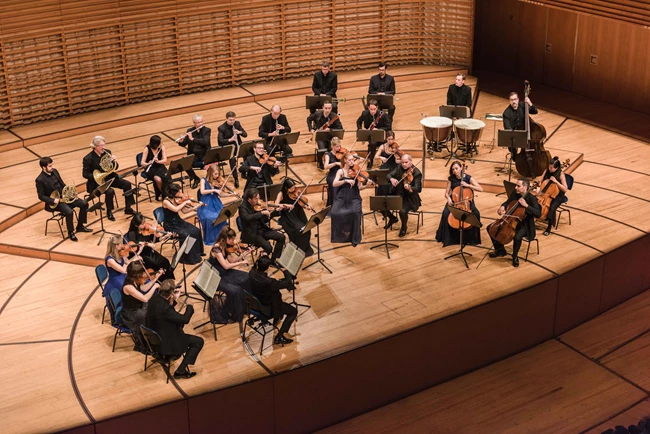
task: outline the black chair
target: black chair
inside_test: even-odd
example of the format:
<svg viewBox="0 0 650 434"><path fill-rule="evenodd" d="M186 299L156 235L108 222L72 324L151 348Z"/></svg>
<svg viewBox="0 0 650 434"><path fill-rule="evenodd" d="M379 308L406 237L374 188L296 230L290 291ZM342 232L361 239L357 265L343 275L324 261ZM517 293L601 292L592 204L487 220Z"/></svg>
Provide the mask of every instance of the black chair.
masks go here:
<svg viewBox="0 0 650 434"><path fill-rule="evenodd" d="M163 355L158 353L157 350L162 342L160 335L155 331L143 325L140 325L140 329L144 337L146 345L146 349L144 367L145 372L147 369L147 365L148 357L151 356L153 360L153 363L159 363L166 375L166 383L168 383L171 377L170 368L172 362L180 358L182 355Z"/></svg>
<svg viewBox="0 0 650 434"><path fill-rule="evenodd" d="M121 316L122 308L123 308L121 291L115 288L110 290L109 297L109 301L111 306L112 314L111 321L112 325L116 330L114 337L112 351L115 351L116 340L118 336L126 335L130 335L134 343L136 343L132 335L132 331L124 324Z"/></svg>
<svg viewBox="0 0 650 434"><path fill-rule="evenodd" d="M104 264L100 264L95 267L95 272L98 283L102 291L102 295L107 301L109 297L105 292L105 288L104 286L109 278L109 274L107 268ZM102 325L105 320L105 314L109 305L105 302L105 303L102 315Z"/></svg>
<svg viewBox="0 0 650 434"><path fill-rule="evenodd" d="M153 180L148 179L146 171L141 172L142 181L138 182L137 187L138 192L141 187L139 186L143 185L148 194L148 198L151 203L152 201L151 189L148 187L153 186ZM136 163L138 168L142 166L143 152L136 154Z"/></svg>
<svg viewBox="0 0 650 434"><path fill-rule="evenodd" d="M538 256L540 252L539 245L539 240L536 238L532 240L530 240L526 237L525 236L522 240L522 242L526 242L527 244L527 249L525 259L526 263L527 262L529 254L530 249L530 245L532 242L536 242L537 254Z"/></svg>
<svg viewBox="0 0 650 434"><path fill-rule="evenodd" d="M55 221L58 224L61 236L65 240L65 236L63 230L63 226L62 222L65 218L65 214L61 212L53 211L49 211L52 213L52 217L48 218L46 221L45 235L49 234L48 233L48 226L51 221Z"/></svg>
<svg viewBox="0 0 650 434"><path fill-rule="evenodd" d="M569 225L571 225L571 210L568 208L564 208L566 207L562 206L568 202L568 198L565 196L562 204L558 207L557 211L555 229L557 229L563 212L567 212L569 219ZM574 179L572 175L565 174L567 185L568 190L572 189L574 183Z"/></svg>
<svg viewBox="0 0 650 434"><path fill-rule="evenodd" d="M246 326L250 327L252 331L262 336L262 341L260 347L260 356L263 353L265 337L269 333L273 335L274 330L279 333L279 329L273 324L273 319L269 308L262 306L258 299L253 295L247 291L244 292L246 298L248 319L244 324L242 335L244 342L248 343L248 336L246 336ZM266 329L270 326L271 330Z"/></svg>
<svg viewBox="0 0 650 434"><path fill-rule="evenodd" d="M250 249L251 253L251 259L252 263L256 263L256 256L259 257L259 250L262 250L261 247L257 246L253 244L245 243L240 239L240 244L245 247L243 248L246 249ZM236 225L241 235L243 226L242 225L240 216L238 215L236 218Z"/></svg>
<svg viewBox="0 0 650 434"><path fill-rule="evenodd" d="M153 214L156 222L164 227L163 223L164 221L164 214L163 207L159 207L153 210ZM162 253L163 246L167 244L171 244L175 253L178 249L179 245L179 241L177 237L173 237L160 244L160 253Z"/></svg>

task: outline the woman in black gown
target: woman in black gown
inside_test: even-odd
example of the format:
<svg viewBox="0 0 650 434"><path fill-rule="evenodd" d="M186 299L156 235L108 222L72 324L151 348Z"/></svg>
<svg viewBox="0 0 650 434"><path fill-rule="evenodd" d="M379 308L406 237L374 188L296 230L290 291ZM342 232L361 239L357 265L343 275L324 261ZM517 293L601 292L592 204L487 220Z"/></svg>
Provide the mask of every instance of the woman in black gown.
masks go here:
<svg viewBox="0 0 650 434"><path fill-rule="evenodd" d="M171 269L170 261L164 256L154 249L156 248L155 241L164 241L169 238L172 234L155 235L153 234L143 235L144 229L147 223L142 213L138 212L133 215L126 237L127 241L132 241L141 245L142 247L139 254L147 268L151 268L156 272L162 269L164 272L161 277L161 281L168 279L175 279L174 273ZM149 224L155 228L155 224ZM158 228L162 232L162 226Z"/></svg>
<svg viewBox="0 0 650 434"><path fill-rule="evenodd" d="M307 224L308 220L304 207L298 204L294 204L295 200L289 196L295 194L296 186L294 181L290 178L286 178L283 183L282 190L279 192L275 202L284 205L280 213L279 223L288 235L290 241L294 243L300 249L305 252L305 256L310 256L314 254L313 250L310 243L311 231L302 234L302 229Z"/></svg>
<svg viewBox="0 0 650 434"><path fill-rule="evenodd" d="M331 222L331 242L336 243L343 243L350 242L355 248L361 241L362 236L361 229L361 222L363 217L362 208L362 199L359 191L366 187L360 178L355 179L348 177L349 170L354 166L355 156L350 153L346 153L341 160L343 167L337 171L335 178L332 185L338 189L330 212Z"/></svg>
<svg viewBox="0 0 650 434"><path fill-rule="evenodd" d="M386 134L386 142L378 147L375 159L380 159L381 163L379 169L388 169L389 173L393 171L401 161L399 157L396 155L391 146L394 141L394 132L388 131ZM393 194L393 186L390 183L376 186L375 195L378 196L385 196ZM381 211L385 221L387 218L387 211Z"/></svg>
<svg viewBox="0 0 650 434"><path fill-rule="evenodd" d="M144 324L146 314L147 304L159 285L156 281L162 273L159 271L155 276L148 276L146 271L142 265L137 261L129 263L127 267L127 275L122 288L123 295L122 300L123 305L122 314L123 323L131 330L135 343L135 351L145 352L146 345L139 326ZM148 279L149 283L145 283Z"/></svg>
<svg viewBox="0 0 650 434"><path fill-rule="evenodd" d="M546 220L548 224L543 234L546 236L550 235L552 228L556 223L556 214L557 208L565 201L565 194L568 190L568 186L566 176L562 169L562 164L556 155L549 163L548 167L542 175L542 182L546 180L557 185L559 193L551 202ZM540 194L540 188L538 187L535 194Z"/></svg>
<svg viewBox="0 0 650 434"><path fill-rule="evenodd" d="M455 188L461 185L465 188L469 188L476 192L482 192L483 190L479 183L472 177L467 174L463 174L463 167L462 163L458 161L454 161L450 167L448 180L445 192L445 197L447 201L447 205L453 205L452 197L452 193ZM449 209L445 205L436 235L436 241L443 243L443 247L450 245L456 245L460 244L460 231L450 226L448 222L448 218L450 213ZM481 244L480 232L480 228L472 226L471 228L463 232L463 244L476 245ZM473 200L470 203L470 209L480 223L480 214Z"/></svg>
<svg viewBox="0 0 650 434"><path fill-rule="evenodd" d="M336 157L336 153L340 151L341 147L341 143L339 137L333 137L331 143L331 150L325 154L324 159L323 168L328 171L326 176L327 190L327 199L326 206L331 206L336 194L336 189L332 186L337 172L341 167L341 162Z"/></svg>
<svg viewBox="0 0 650 434"><path fill-rule="evenodd" d="M143 178L153 180L156 200L159 200L163 193L171 182L171 178L168 174L166 166L167 162L167 157L165 147L162 143L160 136L155 135L150 138L149 144L144 148L141 166L148 167L142 173Z"/></svg>
<svg viewBox="0 0 650 434"><path fill-rule="evenodd" d="M219 272L221 279L217 289L227 295L225 299L216 295L210 302L210 317L212 322L223 324L230 322L241 322L246 308L244 290L249 290L249 273L235 269L241 265L248 265L247 261L240 255L228 251L236 242L236 232L226 225L218 236L216 242L211 250L209 262Z"/></svg>
<svg viewBox="0 0 650 434"><path fill-rule="evenodd" d="M181 263L190 264L197 264L201 262L201 256L204 256L204 245L201 230L180 217L179 212L187 213L196 210L201 204L193 206L191 200L183 195L180 186L176 184L170 184L167 189L167 196L163 201L164 223L164 230L178 234L181 245L189 235L196 240L190 251L181 258Z"/></svg>

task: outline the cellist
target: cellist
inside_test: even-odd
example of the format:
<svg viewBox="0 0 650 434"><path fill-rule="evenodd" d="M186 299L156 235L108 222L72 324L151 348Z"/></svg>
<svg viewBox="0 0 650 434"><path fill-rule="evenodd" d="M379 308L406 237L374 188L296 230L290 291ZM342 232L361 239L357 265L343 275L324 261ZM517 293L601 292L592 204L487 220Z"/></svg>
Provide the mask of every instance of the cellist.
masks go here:
<svg viewBox="0 0 650 434"><path fill-rule="evenodd" d="M562 164L557 156L552 158L542 176L542 185L546 179L556 185L559 190L559 194L551 201L548 213L546 219L548 225L543 234L546 236L550 235L551 229L556 223L556 209L564 202L565 194L568 190L565 173L561 170ZM536 193L540 193L540 189L538 186Z"/></svg>
<svg viewBox="0 0 650 434"><path fill-rule="evenodd" d="M519 267L518 253L524 237L531 241L535 239L536 233L535 222L535 218L541 216L541 210L536 197L528 193L530 185L528 179L518 179L515 189L497 211L500 217L516 205L525 209L525 216L522 220L518 222L513 240L512 266ZM506 256L507 253L503 244L491 237L494 248L494 252L490 252L489 256L493 258Z"/></svg>

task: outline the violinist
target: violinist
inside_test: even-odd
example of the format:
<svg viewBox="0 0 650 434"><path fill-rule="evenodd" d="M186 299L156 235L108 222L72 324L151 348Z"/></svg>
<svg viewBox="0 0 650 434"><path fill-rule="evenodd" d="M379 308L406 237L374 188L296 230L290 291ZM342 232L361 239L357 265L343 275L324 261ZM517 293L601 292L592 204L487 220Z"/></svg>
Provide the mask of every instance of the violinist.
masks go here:
<svg viewBox="0 0 650 434"><path fill-rule="evenodd" d="M243 200L239 208L239 214L242 226L241 233L241 240L246 243L260 247L268 254L272 254L272 260L275 261L280 258L285 242L285 238L283 234L270 228L269 224L271 218L279 215L279 213L284 207L283 205L275 206L276 210L272 211L268 208L268 204L264 205L260 203L260 196L258 191L254 188L245 189ZM275 241L275 247L272 248L270 241Z"/></svg>
<svg viewBox="0 0 650 434"><path fill-rule="evenodd" d="M264 157L266 153L264 142L257 142L254 147L254 153L246 158L239 169L242 174L246 177L246 182L244 190L248 190L250 188L265 185L271 185L273 182L271 177L279 173L279 167L281 163L279 161L269 164L271 162L262 163L260 162Z"/></svg>
<svg viewBox="0 0 650 434"><path fill-rule="evenodd" d="M532 241L536 237L535 218L540 216L540 206L535 196L528 194L530 185L528 179L519 179L516 184L515 189L508 198L499 208L496 213L500 216L504 215L508 209L512 208L515 204L525 209L525 217L517 224L513 242L512 264L515 268L519 266L518 253L524 237ZM507 254L503 244L491 237L493 245L495 250L488 255L492 258L503 257Z"/></svg>
<svg viewBox="0 0 650 434"><path fill-rule="evenodd" d="M127 254L122 254L124 245L122 236L118 235L114 235L108 238L104 263L107 269L109 275L108 280L104 286L102 295L106 298L106 305L112 310L109 300L109 296L112 289L116 289L121 292L126 277L127 267L132 260L138 260L134 257L129 259Z"/></svg>
<svg viewBox="0 0 650 434"><path fill-rule="evenodd" d="M217 237L227 222L225 221L215 226L211 224L219 215L224 206L221 200L221 196L232 196L233 192L228 192L226 186L222 185L225 180L219 175L219 169L217 164L212 164L208 167L206 177L202 178L200 182L199 199L206 206L199 207L197 211L197 215L203 231L204 244L211 247L216 241Z"/></svg>
<svg viewBox="0 0 650 434"><path fill-rule="evenodd" d="M168 174L166 166L167 162L167 157L166 150L159 135L153 135L150 139L149 143L143 150L143 157L141 163L141 167L146 167L142 173L143 178L153 181L154 185L155 195L156 200L160 200L167 186L171 182L171 178Z"/></svg>
<svg viewBox="0 0 650 434"><path fill-rule="evenodd" d="M332 186L337 190L330 213L331 221L331 242L336 243L345 243L350 242L354 248L360 243L362 238L361 227L361 221L363 217L362 208L362 199L360 193L366 186L360 177L354 171L356 157L352 154L348 153L341 158L342 167L337 170Z"/></svg>
<svg viewBox="0 0 650 434"><path fill-rule="evenodd" d="M280 213L279 223L288 235L290 241L294 243L299 248L305 252L305 256L312 256L314 252L310 244L311 230L302 235L302 230L309 221L305 212L305 208L310 209L313 213L313 210L306 200L307 199L296 186L295 182L290 178L285 178L281 189L276 199L276 203L283 204L284 206ZM296 201L300 195L300 200Z"/></svg>
<svg viewBox="0 0 650 434"><path fill-rule="evenodd" d="M357 120L357 129L379 129L387 131L391 130L391 126L392 122L390 116L378 109L378 104L376 100L370 100L367 109L363 111ZM378 145L382 143L369 140L368 147L368 169L372 169L372 163L377 150Z"/></svg>
<svg viewBox="0 0 650 434"><path fill-rule="evenodd" d="M482 192L483 189L473 176L463 172L463 164L459 161L454 161L449 170L449 175L445 192L446 205L458 207L470 210L480 222L480 213L476 207L473 197L475 192ZM460 244L460 229L453 228L449 223L450 210L445 205L438 229L436 233L436 242L443 242L443 247ZM477 245L481 244L480 233L480 228L472 226L471 228L465 230L463 237L464 244ZM455 203L452 197L454 193L459 194L461 186L470 191L472 199L467 203Z"/></svg>
<svg viewBox="0 0 650 434"><path fill-rule="evenodd" d="M195 238L195 243L189 252L183 255L180 262L187 264L197 264L201 262L201 257L204 256L204 247L201 230L185 220L180 216L180 212L187 213L195 211L203 204L199 203L195 205L191 199L183 194L180 186L174 183L169 185L166 193L167 197L163 200L164 226L165 230L178 234L181 245L188 236Z"/></svg>
<svg viewBox="0 0 650 434"><path fill-rule="evenodd" d="M269 114L265 115L261 121L258 132L259 137L266 139L266 143L267 151L274 154L278 151L284 153L285 156L290 157L292 156L292 149L289 145L282 143L275 149L271 150L270 144L274 136L282 134L290 133L291 129L286 116L282 112L282 108L278 105L273 105Z"/></svg>
<svg viewBox="0 0 650 434"><path fill-rule="evenodd" d="M133 217L130 223L129 230L125 237L129 241L138 244L138 253L142 259L146 268L151 268L156 272L160 270L165 271L161 280L170 279L175 279L174 273L171 267L170 261L156 250L156 241L164 242L173 234L163 231L161 227L147 221L141 212L136 212Z"/></svg>
<svg viewBox="0 0 650 434"><path fill-rule="evenodd" d="M386 143L379 146L375 159L379 159L381 162L379 169L388 169L389 173L397 167L401 163L401 158L396 155L393 147L397 144L394 139L394 131L386 131ZM376 186L375 193L376 196L384 196L391 195L393 188L390 184ZM385 221L388 221L390 212L381 211ZM394 223L397 220L393 220Z"/></svg>
<svg viewBox="0 0 650 434"><path fill-rule="evenodd" d="M327 199L326 206L331 206L333 201L336 191L333 186L333 182L335 178L337 171L341 168L340 155L338 155L341 151L341 143L339 137L333 137L331 143L331 150L325 154L324 158L323 167L327 172L326 178L327 188Z"/></svg>
<svg viewBox="0 0 650 434"><path fill-rule="evenodd" d="M187 155L193 154L194 156L192 167L203 167L203 160L207 151L211 149L211 129L205 126L202 115L197 114L192 117L193 126L188 128L186 133L176 140L180 146L187 148ZM187 173L191 180L191 189L197 188L200 180L192 168L189 168Z"/></svg>
<svg viewBox="0 0 650 434"><path fill-rule="evenodd" d="M226 114L226 121L218 127L218 142L219 146L225 146L234 145L235 147L233 156L229 161L231 170L233 174L235 188L239 188L239 179L237 171L237 158L239 146L242 142L242 137L247 137L248 135L238 120L236 120L236 114L232 111L228 111Z"/></svg>
<svg viewBox="0 0 650 434"><path fill-rule="evenodd" d="M556 185L559 192L551 202L546 219L549 222L543 234L546 236L550 235L552 227L556 224L556 212L558 207L564 202L565 194L568 190L568 188L565 173L561 170L562 164L557 156L552 158L542 176L542 183L546 180ZM540 188L538 187L535 194L540 194Z"/></svg>
<svg viewBox="0 0 650 434"><path fill-rule="evenodd" d="M160 285L156 281L160 276L163 270L159 270L155 276L149 276L143 266L137 261L131 261L127 267L127 275L122 290L123 293L122 298L123 305L122 316L124 323L131 331L135 344L134 350L139 352L146 353L146 345L140 329L140 325L144 324L147 311L147 304Z"/></svg>
<svg viewBox="0 0 650 434"><path fill-rule="evenodd" d="M509 105L503 113L503 126L505 130L526 130L525 114L525 110L524 106L520 104L519 95L515 92L511 92L509 95ZM525 104L529 105L529 114L536 114L539 112L528 97L525 100ZM515 148L508 148L514 159L517 149Z"/></svg>
<svg viewBox="0 0 650 434"><path fill-rule="evenodd" d="M230 321L239 322L243 319L246 307L244 291L249 289L249 277L247 272L235 268L237 267L250 265L236 242L236 232L229 227L224 227L219 234L210 254L209 263L219 272L221 279L217 290L226 294L225 302L221 297L214 297L210 302L210 317L212 322L226 325Z"/></svg>
<svg viewBox="0 0 650 434"><path fill-rule="evenodd" d="M419 194L422 190L422 174L420 170L413 165L412 158L409 154L403 154L400 164L387 175L387 179L392 185L393 189L393 193L402 197L402 208L399 212L401 223L401 228L398 236L403 238L406 234L408 219L408 213L417 211L421 205L421 200ZM384 229L386 229L396 222L396 218L391 214L388 214L389 219Z"/></svg>
<svg viewBox="0 0 650 434"><path fill-rule="evenodd" d="M331 110L333 106L331 102L325 102L323 105L323 109L316 111L307 117L307 127L312 134L318 131L329 131L332 129L343 129L340 119L332 120L338 115ZM327 152L330 147L330 140L322 140L317 142L319 153ZM317 162L319 168L323 168L322 160L319 158ZM325 126L328 124L329 122L329 126Z"/></svg>

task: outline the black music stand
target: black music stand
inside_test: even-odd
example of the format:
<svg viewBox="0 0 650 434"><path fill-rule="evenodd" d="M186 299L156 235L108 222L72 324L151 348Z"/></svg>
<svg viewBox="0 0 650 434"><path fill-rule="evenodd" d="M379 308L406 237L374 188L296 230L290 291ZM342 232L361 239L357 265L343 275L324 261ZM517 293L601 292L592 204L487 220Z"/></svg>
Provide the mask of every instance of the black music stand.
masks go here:
<svg viewBox="0 0 650 434"><path fill-rule="evenodd" d="M99 210L100 214L100 229L94 232L93 235L101 232L102 234L97 244L98 245L101 243L105 234L108 233L112 235L118 235L118 234L106 231L104 227L103 216L103 207L104 203L101 201L100 196L106 192L110 187L112 183L115 178L111 178L100 186L93 190L88 199L88 201L92 200L95 198L99 199L97 203L88 209L88 213Z"/></svg>
<svg viewBox="0 0 650 434"><path fill-rule="evenodd" d="M315 136L315 143L317 147L317 158L322 159L324 158L324 154L331 149L331 142L332 138L337 137L341 140L343 139L345 130L340 129L334 129L336 130L322 131L316 131ZM318 141L323 141L328 143L328 147L325 149L318 148Z"/></svg>
<svg viewBox="0 0 650 434"><path fill-rule="evenodd" d="M297 311L302 307L310 309L312 305L298 303L295 298L296 284L298 284L297 277L300 270L304 262L305 256L305 252L298 248L294 243L290 242L284 249L281 256L277 262L288 271L292 278L293 287L292 291L292 300L289 304L294 305ZM298 314L295 322L297 322L299 314Z"/></svg>
<svg viewBox="0 0 650 434"><path fill-rule="evenodd" d="M223 207L218 216L212 223L212 226L216 226L221 223L227 220L228 222L228 226L230 226L230 220L238 211L238 209L243 200L238 199L229 203Z"/></svg>
<svg viewBox="0 0 650 434"><path fill-rule="evenodd" d="M192 168L192 164L194 159L194 154L190 154L186 156L175 160L169 163L168 169L168 173L170 177L175 174L179 173L181 174L180 178L174 179L172 181L176 181L180 180L182 189L184 186L184 177L182 172L187 172L188 169Z"/></svg>
<svg viewBox="0 0 650 434"><path fill-rule="evenodd" d="M378 108L381 110L389 109L390 107L394 105L394 95L390 95L384 94L383 95L377 94L368 94L366 97L366 101L368 104L370 100L376 100L378 104Z"/></svg>
<svg viewBox="0 0 650 434"><path fill-rule="evenodd" d="M131 173L134 177L134 183L135 187L129 190L124 191L123 195L125 198L131 195L134 195L135 209L136 212L139 212L139 198L141 189L138 184L138 174L140 171L144 172L149 169L151 165L144 167L142 166L134 169L120 176L121 179ZM133 216L128 214L127 220Z"/></svg>
<svg viewBox="0 0 650 434"><path fill-rule="evenodd" d="M440 116L452 119L457 119L470 118L470 108L466 106L443 105L439 107Z"/></svg>
<svg viewBox="0 0 650 434"><path fill-rule="evenodd" d="M235 145L227 145L225 146L220 146L216 148L212 148L206 152L203 161L206 166L212 163L225 161L229 161L234 155L235 149Z"/></svg>
<svg viewBox="0 0 650 434"><path fill-rule="evenodd" d="M306 109L310 110L311 114L318 110L322 109L324 102L332 102L333 97L328 95L323 96L319 95L307 95L306 98Z"/></svg>
<svg viewBox="0 0 650 434"><path fill-rule="evenodd" d="M203 298L190 295L187 290L187 283L186 266L184 262L181 262L182 257L190 251L194 244L197 240L195 238L188 236L184 241L172 259L171 266L172 271L175 270L178 264L182 263L183 278L184 290L184 296L188 299L193 299L201 301L205 301Z"/></svg>
<svg viewBox="0 0 650 434"><path fill-rule="evenodd" d="M370 209L373 211L385 211L387 214L395 210L401 210L402 206L402 196L370 196ZM388 227L384 229L385 233L385 239L383 243L370 248L371 250L382 247L385 247L388 259L390 259L389 247L399 248L396 244L388 243L387 239Z"/></svg>
<svg viewBox="0 0 650 434"><path fill-rule="evenodd" d="M284 134L279 134L273 137L273 138L269 145L271 149L282 149L288 145L296 144L301 133L298 131ZM305 183L293 169L289 165L289 159L290 158L286 157L285 166L285 178L288 177L288 171L290 171L294 176L301 184L305 185Z"/></svg>
<svg viewBox="0 0 650 434"><path fill-rule="evenodd" d="M388 169L376 169L374 170L368 170L368 178L375 182L377 185L375 188L375 194L377 197L377 187L389 184L391 182L387 180L386 175L391 171ZM376 215L376 211L370 211L363 214L364 218L367 215L372 214L375 221L376 225L378 225L378 221Z"/></svg>
<svg viewBox="0 0 650 434"><path fill-rule="evenodd" d="M255 187L259 193L261 198L266 201L274 202L278 194L282 189L283 183L276 183L278 184L264 185Z"/></svg>
<svg viewBox="0 0 650 434"><path fill-rule="evenodd" d="M237 158L244 159L253 154L253 149L256 143L261 143L265 144L264 140L260 139L256 139L258 140L253 140L242 142L239 146L237 153Z"/></svg>
<svg viewBox="0 0 650 434"><path fill-rule="evenodd" d="M302 268L303 271L316 264L320 264L331 274L333 273L327 266L324 261L321 257L320 238L320 230L319 232L320 225L325 219L330 210L331 210L332 206L328 206L317 213L313 214L301 232L303 234L307 232L316 227L317 231L315 236L317 239L317 259L310 264Z"/></svg>
<svg viewBox="0 0 650 434"><path fill-rule="evenodd" d="M466 267L469 268L468 264L465 257L466 255L471 257L472 254L464 252L463 233L466 231L462 229L462 223L467 223L474 227L480 227L481 225L474 214L470 211L466 211L462 209L448 205L447 204L447 208L454 217L461 222L461 229L459 229L460 235L460 250L456 253L451 255L444 258L446 260L460 255Z"/></svg>
<svg viewBox="0 0 650 434"><path fill-rule="evenodd" d="M528 138L527 131L513 130L498 130L498 146L500 147L522 149L527 148ZM514 156L510 153L508 175L508 180L510 183L512 171L512 160Z"/></svg>
<svg viewBox="0 0 650 434"><path fill-rule="evenodd" d="M367 142L373 141L376 142L380 142L382 143L386 141L386 131L379 129L369 130L361 129L356 131L356 141Z"/></svg>
<svg viewBox="0 0 650 434"><path fill-rule="evenodd" d="M511 197L510 196L515 190L516 183L504 180L503 183L505 189L505 193L507 197Z"/></svg>

